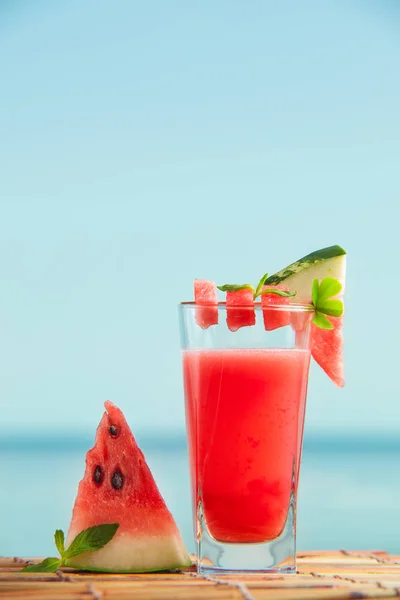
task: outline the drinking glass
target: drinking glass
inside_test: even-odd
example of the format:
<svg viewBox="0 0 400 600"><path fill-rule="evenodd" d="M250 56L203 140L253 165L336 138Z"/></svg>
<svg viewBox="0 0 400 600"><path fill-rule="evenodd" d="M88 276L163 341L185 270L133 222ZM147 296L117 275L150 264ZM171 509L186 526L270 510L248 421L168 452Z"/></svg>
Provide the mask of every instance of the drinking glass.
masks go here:
<svg viewBox="0 0 400 600"><path fill-rule="evenodd" d="M307 305L273 305L266 307L256 303L254 307L227 307L224 302L214 306L200 306L193 303L181 303L179 309L188 446L198 571L205 574L247 572L294 573L296 569L296 503L310 357L309 337L313 308Z"/></svg>

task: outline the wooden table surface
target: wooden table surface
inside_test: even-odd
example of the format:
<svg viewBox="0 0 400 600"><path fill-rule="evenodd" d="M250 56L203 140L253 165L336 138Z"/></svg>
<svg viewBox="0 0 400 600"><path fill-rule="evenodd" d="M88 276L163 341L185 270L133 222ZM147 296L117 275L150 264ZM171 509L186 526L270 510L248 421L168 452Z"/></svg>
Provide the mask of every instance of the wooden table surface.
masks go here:
<svg viewBox="0 0 400 600"><path fill-rule="evenodd" d="M314 552L299 552L297 564L298 574L293 576L271 576L249 575L237 577L225 576L207 578L197 575L194 568L169 573L120 575L98 574L63 569L53 574L20 573L26 561L20 558L0 558L0 599L47 600L117 600L129 599L142 600L213 600L296 600L384 598L400 597L400 556L389 555L385 552L345 551Z"/></svg>

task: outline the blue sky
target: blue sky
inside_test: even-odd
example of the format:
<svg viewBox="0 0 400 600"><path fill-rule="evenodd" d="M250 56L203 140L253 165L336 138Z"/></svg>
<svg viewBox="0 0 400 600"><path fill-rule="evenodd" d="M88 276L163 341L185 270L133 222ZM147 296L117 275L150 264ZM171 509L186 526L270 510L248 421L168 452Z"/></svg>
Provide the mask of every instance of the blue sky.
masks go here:
<svg viewBox="0 0 400 600"><path fill-rule="evenodd" d="M400 14L395 2L316 0L186 2L182 1L18 1L0 6L0 273L3 288L0 300L0 379L1 427L16 429L82 430L95 427L101 415L103 399L110 398L123 408L134 430L182 430L184 421L176 304L191 297L193 276L225 281L255 280L266 271L272 272L316 248L338 243L348 250L348 285L346 297L346 387L340 391L314 366L311 372L307 424L309 431L397 431L400 425L397 376L400 327L396 309L400 291L398 263L400 169Z"/></svg>

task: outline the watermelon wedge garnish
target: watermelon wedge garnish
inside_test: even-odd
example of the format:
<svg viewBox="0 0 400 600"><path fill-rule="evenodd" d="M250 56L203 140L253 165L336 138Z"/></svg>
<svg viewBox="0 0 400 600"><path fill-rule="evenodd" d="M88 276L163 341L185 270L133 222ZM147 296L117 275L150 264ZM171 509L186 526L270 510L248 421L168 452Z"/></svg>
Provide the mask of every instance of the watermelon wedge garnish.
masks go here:
<svg viewBox="0 0 400 600"><path fill-rule="evenodd" d="M196 310L195 314L196 322L201 328L206 329L211 326L218 324L218 300L216 284L212 281L206 280L194 279L194 296L196 305Z"/></svg>
<svg viewBox="0 0 400 600"><path fill-rule="evenodd" d="M276 306L289 305L289 297L285 297L279 296L273 293L261 293L261 300L263 311L264 328L270 331L290 324L290 312L275 310L266 310L270 307ZM274 286L263 286L263 291L271 289L278 289L284 291L289 291L286 286L278 285Z"/></svg>
<svg viewBox="0 0 400 600"><path fill-rule="evenodd" d="M97 429L95 446L87 452L85 474L79 485L71 522L66 541L67 548L76 535L87 528L106 523L119 523L118 531L110 542L99 550L78 555L66 561L68 566L86 570L112 572L144 572L164 570L190 565L191 561L186 550L175 522L160 493L144 457L137 444L121 410L109 401L105 401L106 410Z"/></svg>
<svg viewBox="0 0 400 600"><path fill-rule="evenodd" d="M237 291L228 291L226 295L227 325L231 331L236 331L242 327L255 325L255 314L254 307L253 290L248 288Z"/></svg>
<svg viewBox="0 0 400 600"><path fill-rule="evenodd" d="M311 349L313 358L338 387L344 387L343 335L343 317L336 317L328 316L327 318L332 324L334 328L330 330L322 329L313 324L311 328Z"/></svg>
<svg viewBox="0 0 400 600"><path fill-rule="evenodd" d="M265 285L276 285L283 284L292 292L296 292L296 296L290 300L295 303L311 303L312 298L313 280L321 281L325 278L334 278L340 283L342 288L335 298L342 298L345 286L346 262L346 252L339 246L330 246L330 247L315 251L288 266L266 279ZM322 329L313 323L311 325L311 353L314 359L337 386L342 387L344 383L343 332L343 317L326 316L331 323L334 329ZM297 329L295 320L291 325Z"/></svg>
<svg viewBox="0 0 400 600"><path fill-rule="evenodd" d="M292 292L296 292L296 296L291 300L295 303L303 303L307 304L311 303L312 295L312 283L314 279L321 280L326 277L331 277L337 279L342 285L344 293L346 268L346 253L344 249L337 245L314 251L298 260L266 279L263 285L285 285Z"/></svg>

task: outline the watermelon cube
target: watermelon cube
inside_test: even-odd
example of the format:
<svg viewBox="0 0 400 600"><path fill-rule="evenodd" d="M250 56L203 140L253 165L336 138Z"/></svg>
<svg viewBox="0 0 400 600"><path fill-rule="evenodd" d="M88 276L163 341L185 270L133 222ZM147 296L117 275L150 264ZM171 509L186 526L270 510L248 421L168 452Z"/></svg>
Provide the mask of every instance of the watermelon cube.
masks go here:
<svg viewBox="0 0 400 600"><path fill-rule="evenodd" d="M270 331L290 324L290 311L266 310L268 307L289 305L289 298L272 293L261 294L261 300L263 311L264 326L267 331ZM276 285L278 286L263 286L263 290L266 289L275 288L284 291L289 291L285 286Z"/></svg>
<svg viewBox="0 0 400 600"><path fill-rule="evenodd" d="M253 289L244 289L237 291L228 291L226 294L227 322L228 327L231 331L235 331L244 326L250 326L255 325L255 317L253 293Z"/></svg>
<svg viewBox="0 0 400 600"><path fill-rule="evenodd" d="M200 305L196 309L195 316L196 322L201 328L206 329L213 325L218 324L218 300L216 284L212 281L206 280L194 279L194 296L196 305Z"/></svg>

